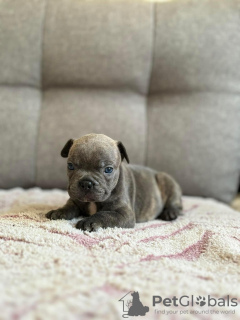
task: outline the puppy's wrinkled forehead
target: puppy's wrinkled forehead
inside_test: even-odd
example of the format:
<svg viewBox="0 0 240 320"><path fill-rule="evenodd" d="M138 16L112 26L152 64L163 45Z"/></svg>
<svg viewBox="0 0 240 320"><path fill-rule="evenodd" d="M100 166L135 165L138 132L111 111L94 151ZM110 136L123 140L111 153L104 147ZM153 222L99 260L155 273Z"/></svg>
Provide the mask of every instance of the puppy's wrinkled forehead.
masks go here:
<svg viewBox="0 0 240 320"><path fill-rule="evenodd" d="M69 154L68 159L79 165L84 165L91 164L97 166L104 166L112 164L113 165L118 165L121 159L119 151L117 145L116 141L104 135L98 134L99 135L93 134L89 134L79 139L75 140Z"/></svg>

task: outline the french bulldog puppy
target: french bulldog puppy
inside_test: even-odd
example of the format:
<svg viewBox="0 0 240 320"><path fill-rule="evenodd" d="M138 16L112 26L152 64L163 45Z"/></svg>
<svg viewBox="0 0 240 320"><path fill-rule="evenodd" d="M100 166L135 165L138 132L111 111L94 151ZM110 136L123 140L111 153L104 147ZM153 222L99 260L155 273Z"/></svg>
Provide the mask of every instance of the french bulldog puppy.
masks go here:
<svg viewBox="0 0 240 320"><path fill-rule="evenodd" d="M61 151L61 156L67 159L68 176L69 180L68 191L70 198L64 206L56 210L52 210L45 215L50 219L70 219L81 216L84 218L77 223L76 228L87 231L96 231L100 228L114 227L133 228L136 222L144 222L157 218L169 221L177 218L182 209L181 190L179 186L173 178L165 173L156 171L143 166L124 164L124 158L129 164L129 159L125 148L122 143L102 134L88 134L76 140L70 139Z"/></svg>

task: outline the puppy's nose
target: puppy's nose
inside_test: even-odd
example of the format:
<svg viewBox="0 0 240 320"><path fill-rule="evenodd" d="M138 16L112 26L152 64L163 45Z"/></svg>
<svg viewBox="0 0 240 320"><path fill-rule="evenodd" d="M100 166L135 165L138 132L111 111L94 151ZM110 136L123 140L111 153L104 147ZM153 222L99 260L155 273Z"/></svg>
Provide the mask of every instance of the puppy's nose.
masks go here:
<svg viewBox="0 0 240 320"><path fill-rule="evenodd" d="M89 180L83 180L79 182L80 187L85 190L89 190L93 188L93 183Z"/></svg>

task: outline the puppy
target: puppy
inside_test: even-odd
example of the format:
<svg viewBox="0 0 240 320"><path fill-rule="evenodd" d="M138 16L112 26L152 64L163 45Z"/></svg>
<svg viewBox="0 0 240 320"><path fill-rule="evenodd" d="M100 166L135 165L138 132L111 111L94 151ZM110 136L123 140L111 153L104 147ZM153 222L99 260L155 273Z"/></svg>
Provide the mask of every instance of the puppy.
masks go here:
<svg viewBox="0 0 240 320"><path fill-rule="evenodd" d="M155 171L149 168L137 165L131 165L123 163L124 158L129 164L129 159L125 147L121 142L113 140L107 136L102 134L89 134L75 140L70 139L61 151L61 156L67 158L68 176L69 180L68 191L70 198L64 206L56 210L52 210L45 215L50 219L70 219L81 216L85 217L77 223L76 228L88 231L95 231L101 228L114 227L133 228L136 222L143 222L158 218L169 221L177 218L182 209L181 190L179 186L174 179L165 173Z"/></svg>

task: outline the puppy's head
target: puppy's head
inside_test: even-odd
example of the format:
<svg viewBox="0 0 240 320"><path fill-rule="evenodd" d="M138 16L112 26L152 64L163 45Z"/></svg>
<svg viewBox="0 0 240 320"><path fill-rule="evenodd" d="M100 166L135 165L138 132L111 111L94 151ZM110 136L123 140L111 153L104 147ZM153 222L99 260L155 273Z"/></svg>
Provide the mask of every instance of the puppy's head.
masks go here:
<svg viewBox="0 0 240 320"><path fill-rule="evenodd" d="M119 179L119 169L121 162L124 158L129 162L128 156L122 143L114 140L102 134L89 134L75 140L70 139L63 148L61 152L62 157L68 158L67 162L69 183L68 188L68 192L71 198L80 200L82 202L102 202L109 198Z"/></svg>

